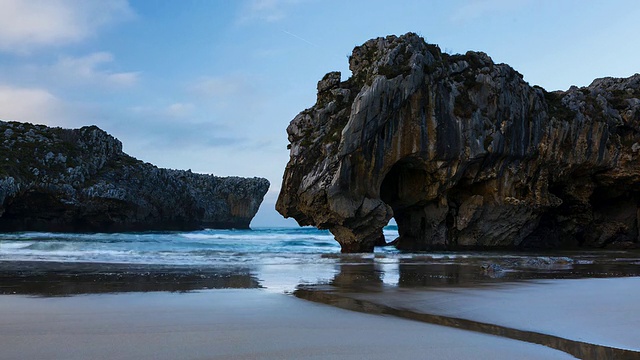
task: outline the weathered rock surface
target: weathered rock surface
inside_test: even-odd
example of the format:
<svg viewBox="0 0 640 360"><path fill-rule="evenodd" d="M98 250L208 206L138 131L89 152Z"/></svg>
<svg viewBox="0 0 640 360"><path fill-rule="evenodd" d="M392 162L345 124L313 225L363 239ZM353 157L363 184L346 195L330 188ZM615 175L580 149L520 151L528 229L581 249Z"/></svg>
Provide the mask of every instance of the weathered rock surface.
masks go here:
<svg viewBox="0 0 640 360"><path fill-rule="evenodd" d="M449 55L411 32L401 37L391 36L371 40L353 50L349 60L352 77L342 83L338 72L328 73L318 84L317 103L295 117L287 129L290 143L290 156L276 208L283 216L295 218L299 224L330 229L344 252L369 251L382 240L382 229L393 216L399 228L398 248L415 250L514 247L601 247L618 244L628 246L638 245L640 184L640 74L624 79L610 78L596 79L588 88L573 87L564 92L549 92L525 82L519 73L506 64L496 64L483 52L468 52L463 55Z"/></svg>
<svg viewBox="0 0 640 360"><path fill-rule="evenodd" d="M248 228L251 220L257 211L269 186L269 181L260 178L219 177L177 170L161 169L123 153L121 142L95 126L71 130L24 123L0 121L0 231L70 231L103 232L157 230L184 230L204 228Z"/></svg>

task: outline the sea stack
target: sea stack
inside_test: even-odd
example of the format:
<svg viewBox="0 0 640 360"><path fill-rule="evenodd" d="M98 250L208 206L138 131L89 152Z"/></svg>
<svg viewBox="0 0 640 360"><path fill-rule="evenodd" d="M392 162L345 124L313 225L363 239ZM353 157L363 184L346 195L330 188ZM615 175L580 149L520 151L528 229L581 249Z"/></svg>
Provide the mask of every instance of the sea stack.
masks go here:
<svg viewBox="0 0 640 360"><path fill-rule="evenodd" d="M231 228L246 229L257 211L269 186L268 180L260 178L220 177L193 173L189 171L162 169L129 156L123 152L121 142L95 126L72 129L52 128L42 125L0 121L0 231L118 232L123 231L174 230L190 230L206 228Z"/></svg>
<svg viewBox="0 0 640 360"><path fill-rule="evenodd" d="M328 73L318 84L317 104L295 116L288 128L290 156L276 208L283 216L295 218L300 225L311 225L330 230L345 252L371 252L376 244L383 243L382 228L394 217L399 229L398 248L410 250L637 246L640 216L640 76L596 79L587 87L551 92L525 82L522 75L506 64L495 64L486 53L470 51L463 55L448 55L416 34L373 39L355 48L349 59L352 76L344 82L338 72Z"/></svg>

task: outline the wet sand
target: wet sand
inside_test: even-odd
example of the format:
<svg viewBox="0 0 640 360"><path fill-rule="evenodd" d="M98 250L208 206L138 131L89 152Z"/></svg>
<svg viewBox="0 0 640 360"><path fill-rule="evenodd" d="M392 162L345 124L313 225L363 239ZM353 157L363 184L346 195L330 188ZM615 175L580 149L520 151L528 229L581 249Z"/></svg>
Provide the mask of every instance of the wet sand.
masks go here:
<svg viewBox="0 0 640 360"><path fill-rule="evenodd" d="M628 278L555 280L544 280L502 284L498 286L479 288L434 289L427 291L400 290L389 288L383 292L372 294L353 294L356 298L365 299L394 307L455 318L460 318L557 336L578 341L640 351L640 337L637 332L640 326L640 277Z"/></svg>
<svg viewBox="0 0 640 360"><path fill-rule="evenodd" d="M407 257L332 255L327 263L305 264L194 266L0 261L0 359L389 359L422 358L445 359L535 359L590 358L640 358L637 330L640 326L640 255L636 252L614 252L601 254L551 255L486 253L436 256L418 254Z"/></svg>
<svg viewBox="0 0 640 360"><path fill-rule="evenodd" d="M568 359L572 356L543 346L488 335L390 317L357 313L301 300L288 295L273 293L263 290L211 290L187 293L169 293L165 292L114 294L98 294L51 298L10 295L0 296L0 359L18 359L328 359L420 359Z"/></svg>
<svg viewBox="0 0 640 360"><path fill-rule="evenodd" d="M564 351L583 359L640 359L640 338L637 333L640 323L640 276L627 278L542 280L485 284L473 287L436 287L415 289L384 285L359 287L338 282L332 284L303 286L296 291L297 297L365 313L389 315L434 324L442 325L540 344Z"/></svg>

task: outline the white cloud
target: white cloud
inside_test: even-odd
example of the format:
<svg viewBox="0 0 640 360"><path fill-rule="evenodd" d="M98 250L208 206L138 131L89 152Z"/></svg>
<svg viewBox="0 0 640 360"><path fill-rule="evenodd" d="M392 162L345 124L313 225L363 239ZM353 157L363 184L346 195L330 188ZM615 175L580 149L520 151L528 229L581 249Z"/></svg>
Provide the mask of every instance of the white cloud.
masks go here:
<svg viewBox="0 0 640 360"><path fill-rule="evenodd" d="M24 122L29 122L57 126L61 126L63 120L63 110L64 106L61 100L46 90L38 88L23 88L6 85L0 85L0 119L7 121L12 120Z"/></svg>
<svg viewBox="0 0 640 360"><path fill-rule="evenodd" d="M256 20L270 22L276 22L285 19L291 6L296 5L304 0L248 0L245 4L240 15L239 20L240 23L245 23Z"/></svg>
<svg viewBox="0 0 640 360"><path fill-rule="evenodd" d="M104 65L114 62L114 56L107 52L97 52L81 57L61 57L56 64L51 67L54 76L63 78L63 80L81 83L85 83L118 86L131 86L136 84L139 78L139 72L114 72L100 68Z"/></svg>
<svg viewBox="0 0 640 360"><path fill-rule="evenodd" d="M24 54L42 48L67 44L81 41L93 35L99 28L115 22L130 19L135 15L127 0L102 0L96 1L58 0L0 0L0 51Z"/></svg>

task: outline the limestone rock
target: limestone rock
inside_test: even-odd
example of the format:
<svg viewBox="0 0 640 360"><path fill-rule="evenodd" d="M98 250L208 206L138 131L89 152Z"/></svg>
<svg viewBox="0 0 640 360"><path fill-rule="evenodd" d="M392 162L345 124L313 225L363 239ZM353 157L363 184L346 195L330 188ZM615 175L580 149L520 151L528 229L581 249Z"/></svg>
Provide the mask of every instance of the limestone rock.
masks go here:
<svg viewBox="0 0 640 360"><path fill-rule="evenodd" d="M300 225L312 225L330 230L345 252L370 251L380 238L382 229L392 217L397 221L400 236L397 246L403 249L425 250L438 249L584 246L601 247L614 242L638 243L640 178L640 74L624 79L607 78L595 80L589 87L573 87L564 92L548 92L524 81L522 75L506 64L495 64L487 54L470 51L463 55L448 55L415 34L371 39L355 49L349 59L352 77L339 83L339 73L329 73L319 82L317 103L294 118L287 129L290 146L290 156L276 208L283 216L295 218Z"/></svg>
<svg viewBox="0 0 640 360"><path fill-rule="evenodd" d="M103 232L157 230L187 230L205 228L248 228L251 220L257 211L269 186L269 181L260 178L219 177L178 170L161 169L123 153L121 142L95 126L71 130L24 123L0 121L0 231L72 231Z"/></svg>

